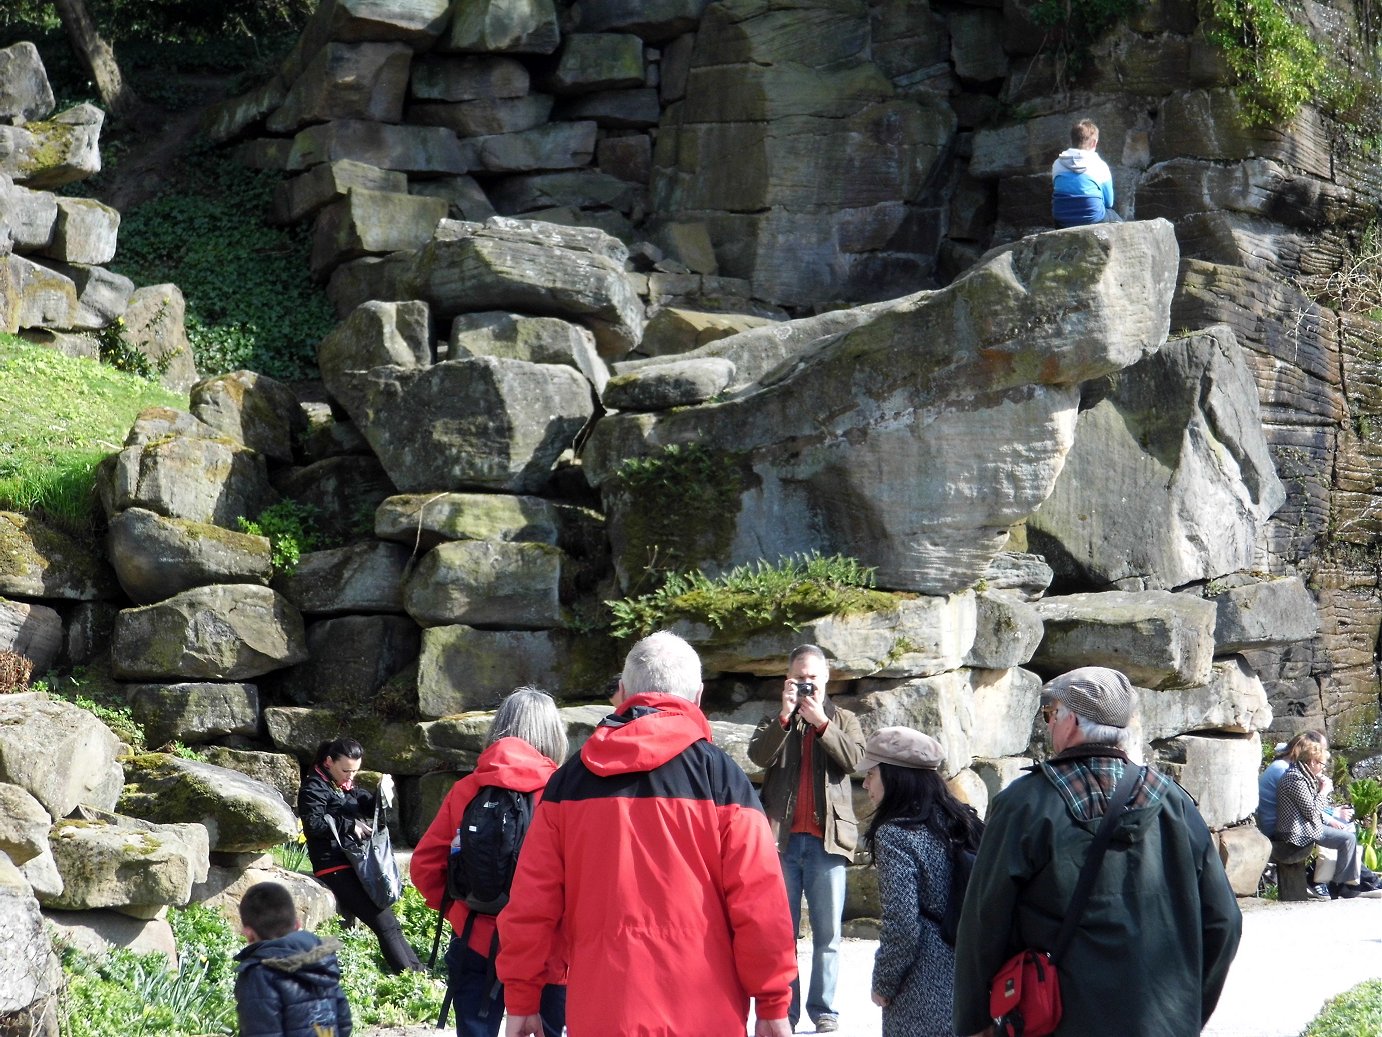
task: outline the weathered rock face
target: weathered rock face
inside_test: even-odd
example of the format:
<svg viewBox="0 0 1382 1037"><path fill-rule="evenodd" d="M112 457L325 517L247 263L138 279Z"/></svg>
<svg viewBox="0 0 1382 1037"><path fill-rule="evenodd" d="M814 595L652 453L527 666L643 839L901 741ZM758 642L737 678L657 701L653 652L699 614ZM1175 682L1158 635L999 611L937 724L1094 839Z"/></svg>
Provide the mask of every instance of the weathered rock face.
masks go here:
<svg viewBox="0 0 1382 1037"><path fill-rule="evenodd" d="M1055 675L1081 665L1107 666L1121 670L1137 685L1154 688L1184 688L1209 683L1214 649L1215 606L1191 595L1158 591L1073 594L1046 598L1035 606L1045 625L1044 638L1033 659L1033 667Z"/></svg>
<svg viewBox="0 0 1382 1037"><path fill-rule="evenodd" d="M0 512L0 595L87 601L112 597L111 567L90 546L35 517L15 512Z"/></svg>
<svg viewBox="0 0 1382 1037"><path fill-rule="evenodd" d="M267 583L272 570L270 544L266 537L229 530L213 524L166 517L146 509L132 506L110 519L107 549L122 588L135 603L143 604L160 601L190 588L212 583Z"/></svg>
<svg viewBox="0 0 1382 1037"><path fill-rule="evenodd" d="M55 825L49 838L64 885L61 895L43 898L44 905L67 911L110 907L138 917L153 917L169 905L183 906L189 902L196 876L205 877L207 864L204 829L198 847L183 826L79 820L66 820Z"/></svg>
<svg viewBox="0 0 1382 1037"><path fill-rule="evenodd" d="M1221 327L1173 341L1140 363L1084 387L1074 444L1051 495L1027 523L1028 545L1052 563L1058 577L1091 586L1174 588L1250 567L1269 516L1286 501L1269 452L1250 372L1230 329Z"/></svg>
<svg viewBox="0 0 1382 1037"><path fill-rule="evenodd" d="M244 584L204 586L185 591L157 604L124 610L116 620L111 647L113 672L121 679L146 680L244 680L303 660L306 656L304 632L300 613L269 587Z"/></svg>
<svg viewBox="0 0 1382 1037"><path fill-rule="evenodd" d="M160 747L175 740L184 744L199 744L231 734L255 735L259 725L259 698L256 686L244 684L184 683L180 684L132 684L126 691L134 719L143 726L147 744Z"/></svg>
<svg viewBox="0 0 1382 1037"><path fill-rule="evenodd" d="M290 388L275 380L251 371L239 371L198 382L190 391L190 408L193 415L217 431L273 460L288 462L293 459L296 440L306 429L306 418Z"/></svg>
<svg viewBox="0 0 1382 1037"><path fill-rule="evenodd" d="M233 853L261 851L295 838L298 819L276 789L236 771L193 760L153 752L127 760L127 783L119 801L120 811L162 824L191 823L203 824L210 833L212 850Z"/></svg>
<svg viewBox="0 0 1382 1037"><path fill-rule="evenodd" d="M1006 542L1008 528L1032 512L1049 493L1074 435L1077 383L1120 369L1155 351L1163 343L1176 254L1169 224L1154 222L1039 236L997 252L982 266L944 291L911 296L872 310L870 321L838 337L804 345L797 361L722 404L649 416L614 415L598 423L584 454L588 476L603 489L622 580L646 562L647 545L633 541L631 514L658 504L623 495L615 478L621 458L656 455L660 447L691 442L721 458L742 489L725 506L738 509L722 538L689 543L685 560L715 569L762 558L818 551L852 556L877 569L879 586L943 595L972 585Z"/></svg>
<svg viewBox="0 0 1382 1037"><path fill-rule="evenodd" d="M652 186L655 208L674 219L706 221L723 271L752 280L760 297L785 304L806 304L824 299L882 297L901 293L931 270L919 255L910 269L899 253L927 254L925 185L956 125L949 107L924 95L901 96L870 55L869 17L863 8L811 2L790 11L732 0L708 7L696 36L683 98L668 108L657 139Z"/></svg>
<svg viewBox="0 0 1382 1037"><path fill-rule="evenodd" d="M10 1032L49 1035L57 1033L56 1003L63 986L63 976L58 957L53 951L39 904L25 882L9 866L0 880L0 959L6 963L0 986L0 1017Z"/></svg>
<svg viewBox="0 0 1382 1037"><path fill-rule="evenodd" d="M33 796L17 785L0 782L0 850L15 866L21 866L45 852L48 847L48 831L52 823L52 817Z"/></svg>
<svg viewBox="0 0 1382 1037"><path fill-rule="evenodd" d="M277 498L269 483L264 456L229 440L181 436L128 446L119 453L114 469L110 505L116 510L139 506L168 517L232 527L240 516L256 516Z"/></svg>
<svg viewBox="0 0 1382 1037"><path fill-rule="evenodd" d="M594 412L588 381L571 368L486 357L448 360L426 368L378 367L355 376L347 407L399 491L489 489L523 493L537 492L544 486L559 455L568 448Z"/></svg>
<svg viewBox="0 0 1382 1037"><path fill-rule="evenodd" d="M403 590L406 610L423 627L451 624L484 624L516 629L541 629L563 625L560 591L563 556L561 550L545 544L481 540L464 540L440 545L422 557Z"/></svg>
<svg viewBox="0 0 1382 1037"><path fill-rule="evenodd" d="M0 695L0 780L24 788L54 819L68 816L79 803L107 809L113 806L123 783L122 769L116 759L120 746L118 739L90 713L70 704L35 694Z"/></svg>

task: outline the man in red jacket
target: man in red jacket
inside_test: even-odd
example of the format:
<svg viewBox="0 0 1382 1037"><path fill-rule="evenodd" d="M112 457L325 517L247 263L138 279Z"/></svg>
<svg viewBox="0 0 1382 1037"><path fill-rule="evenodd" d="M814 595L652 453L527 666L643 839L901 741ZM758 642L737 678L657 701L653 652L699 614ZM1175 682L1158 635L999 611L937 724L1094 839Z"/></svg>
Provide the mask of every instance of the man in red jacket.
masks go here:
<svg viewBox="0 0 1382 1037"><path fill-rule="evenodd" d="M702 689L699 658L689 644L666 631L642 639L629 653L613 702L617 711L604 719L582 750L554 774L536 811L520 856L508 907L500 917L499 979L504 982L508 1037L537 1037L542 1033L539 1008L545 965L557 934L563 925L570 967L566 1023L570 1037L719 1037L744 1032L751 997L756 1002L756 1037L787 1037L790 985L796 974L795 946L776 847L752 786L740 768L712 743L710 729L698 706Z"/></svg>

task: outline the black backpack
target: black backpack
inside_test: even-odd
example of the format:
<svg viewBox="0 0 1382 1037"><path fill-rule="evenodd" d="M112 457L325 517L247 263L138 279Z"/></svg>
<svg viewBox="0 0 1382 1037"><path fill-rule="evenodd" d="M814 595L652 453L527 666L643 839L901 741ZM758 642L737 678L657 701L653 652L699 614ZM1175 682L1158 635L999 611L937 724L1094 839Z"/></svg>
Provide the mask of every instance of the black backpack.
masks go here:
<svg viewBox="0 0 1382 1037"><path fill-rule="evenodd" d="M533 795L497 786L485 786L478 791L464 811L458 830L459 851L453 851L448 858L447 877L447 894L452 900L464 902L471 911L494 915L499 913L508 902L510 888L519 852L531 820Z"/></svg>
<svg viewBox="0 0 1382 1037"><path fill-rule="evenodd" d="M468 944L476 914L497 915L509 901L509 891L521 846L531 821L534 795L496 786L484 786L478 790L462 814L455 841L447 862L446 887L428 967L435 967L445 915L451 902L464 902L471 911L458 938ZM498 934L495 930L487 957L486 984L492 996L498 993L500 985L495 974L495 961L498 951ZM448 980L437 1026L444 1030L455 992ZM486 1003L480 1013L481 1018L487 1017L490 1006Z"/></svg>
<svg viewBox="0 0 1382 1037"><path fill-rule="evenodd" d="M938 927L941 938L948 946L954 947L958 932L960 918L966 893L976 856L976 852L961 845L952 843L950 859L951 863L949 889L944 912L939 917L931 912L923 905L919 905L920 912Z"/></svg>

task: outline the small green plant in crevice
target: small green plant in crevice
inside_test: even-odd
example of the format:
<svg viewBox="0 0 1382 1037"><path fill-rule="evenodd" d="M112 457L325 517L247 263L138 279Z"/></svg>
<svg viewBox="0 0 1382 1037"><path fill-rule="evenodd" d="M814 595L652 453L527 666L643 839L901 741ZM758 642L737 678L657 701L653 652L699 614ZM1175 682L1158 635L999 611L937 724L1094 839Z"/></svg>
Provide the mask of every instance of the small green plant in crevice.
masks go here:
<svg viewBox="0 0 1382 1037"><path fill-rule="evenodd" d="M291 574L296 568L303 554L317 549L325 543L316 522L317 508L290 499L286 499L264 509L253 521L241 516L237 521L241 531L270 539L272 565L276 574Z"/></svg>
<svg viewBox="0 0 1382 1037"><path fill-rule="evenodd" d="M311 867L304 834L299 830L298 837L293 841L283 843L271 848L271 853L277 865L287 871L310 874Z"/></svg>
<svg viewBox="0 0 1382 1037"><path fill-rule="evenodd" d="M777 625L795 628L807 620L831 614L848 614L887 608L897 603L897 595L874 590L874 570L846 557L811 555L786 558L773 565L763 561L739 566L716 578L699 571L665 574L661 586L647 594L606 602L613 616L611 631L618 638L643 636L678 619L703 622L718 630L731 629L740 633Z"/></svg>
<svg viewBox="0 0 1382 1037"><path fill-rule="evenodd" d="M158 382L170 365L175 354L170 351L156 363L131 343L126 336L126 323L122 316L113 322L95 333L101 362L116 369L152 382ZM158 311L150 323L151 328L162 325L167 319L167 307L166 302Z"/></svg>
<svg viewBox="0 0 1382 1037"><path fill-rule="evenodd" d="M653 579L666 572L687 570L706 560L720 556L733 535L739 502L746 480L743 454L715 451L699 444L685 445L672 444L651 456L625 459L616 473L614 492L626 499L623 514L629 558L636 558Z"/></svg>
<svg viewBox="0 0 1382 1037"><path fill-rule="evenodd" d="M31 684L32 690L45 693L70 703L92 714L135 752L143 751L146 746L145 735L142 725L136 721L125 697L122 686L112 681L103 681L79 666L64 674L51 674Z"/></svg>

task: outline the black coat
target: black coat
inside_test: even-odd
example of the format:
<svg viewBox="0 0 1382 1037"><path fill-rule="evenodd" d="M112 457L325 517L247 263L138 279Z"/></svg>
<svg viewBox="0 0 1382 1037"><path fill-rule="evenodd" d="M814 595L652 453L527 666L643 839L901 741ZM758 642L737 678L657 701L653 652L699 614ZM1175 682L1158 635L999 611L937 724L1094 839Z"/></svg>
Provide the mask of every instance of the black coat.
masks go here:
<svg viewBox="0 0 1382 1037"><path fill-rule="evenodd" d="M323 941L310 932L299 930L281 937L252 943L236 955L237 967L235 990L240 1037L350 1037L352 1020L349 1006L339 984L339 968L335 952L340 945L336 940Z"/></svg>
<svg viewBox="0 0 1382 1037"><path fill-rule="evenodd" d="M314 872L319 874L327 869L350 865L350 861L342 852L326 822L328 816L334 818L342 838L349 838L356 819L370 821L374 815L375 799L373 794L357 786L345 791L314 768L302 782L298 799L298 813L302 821L309 856Z"/></svg>

